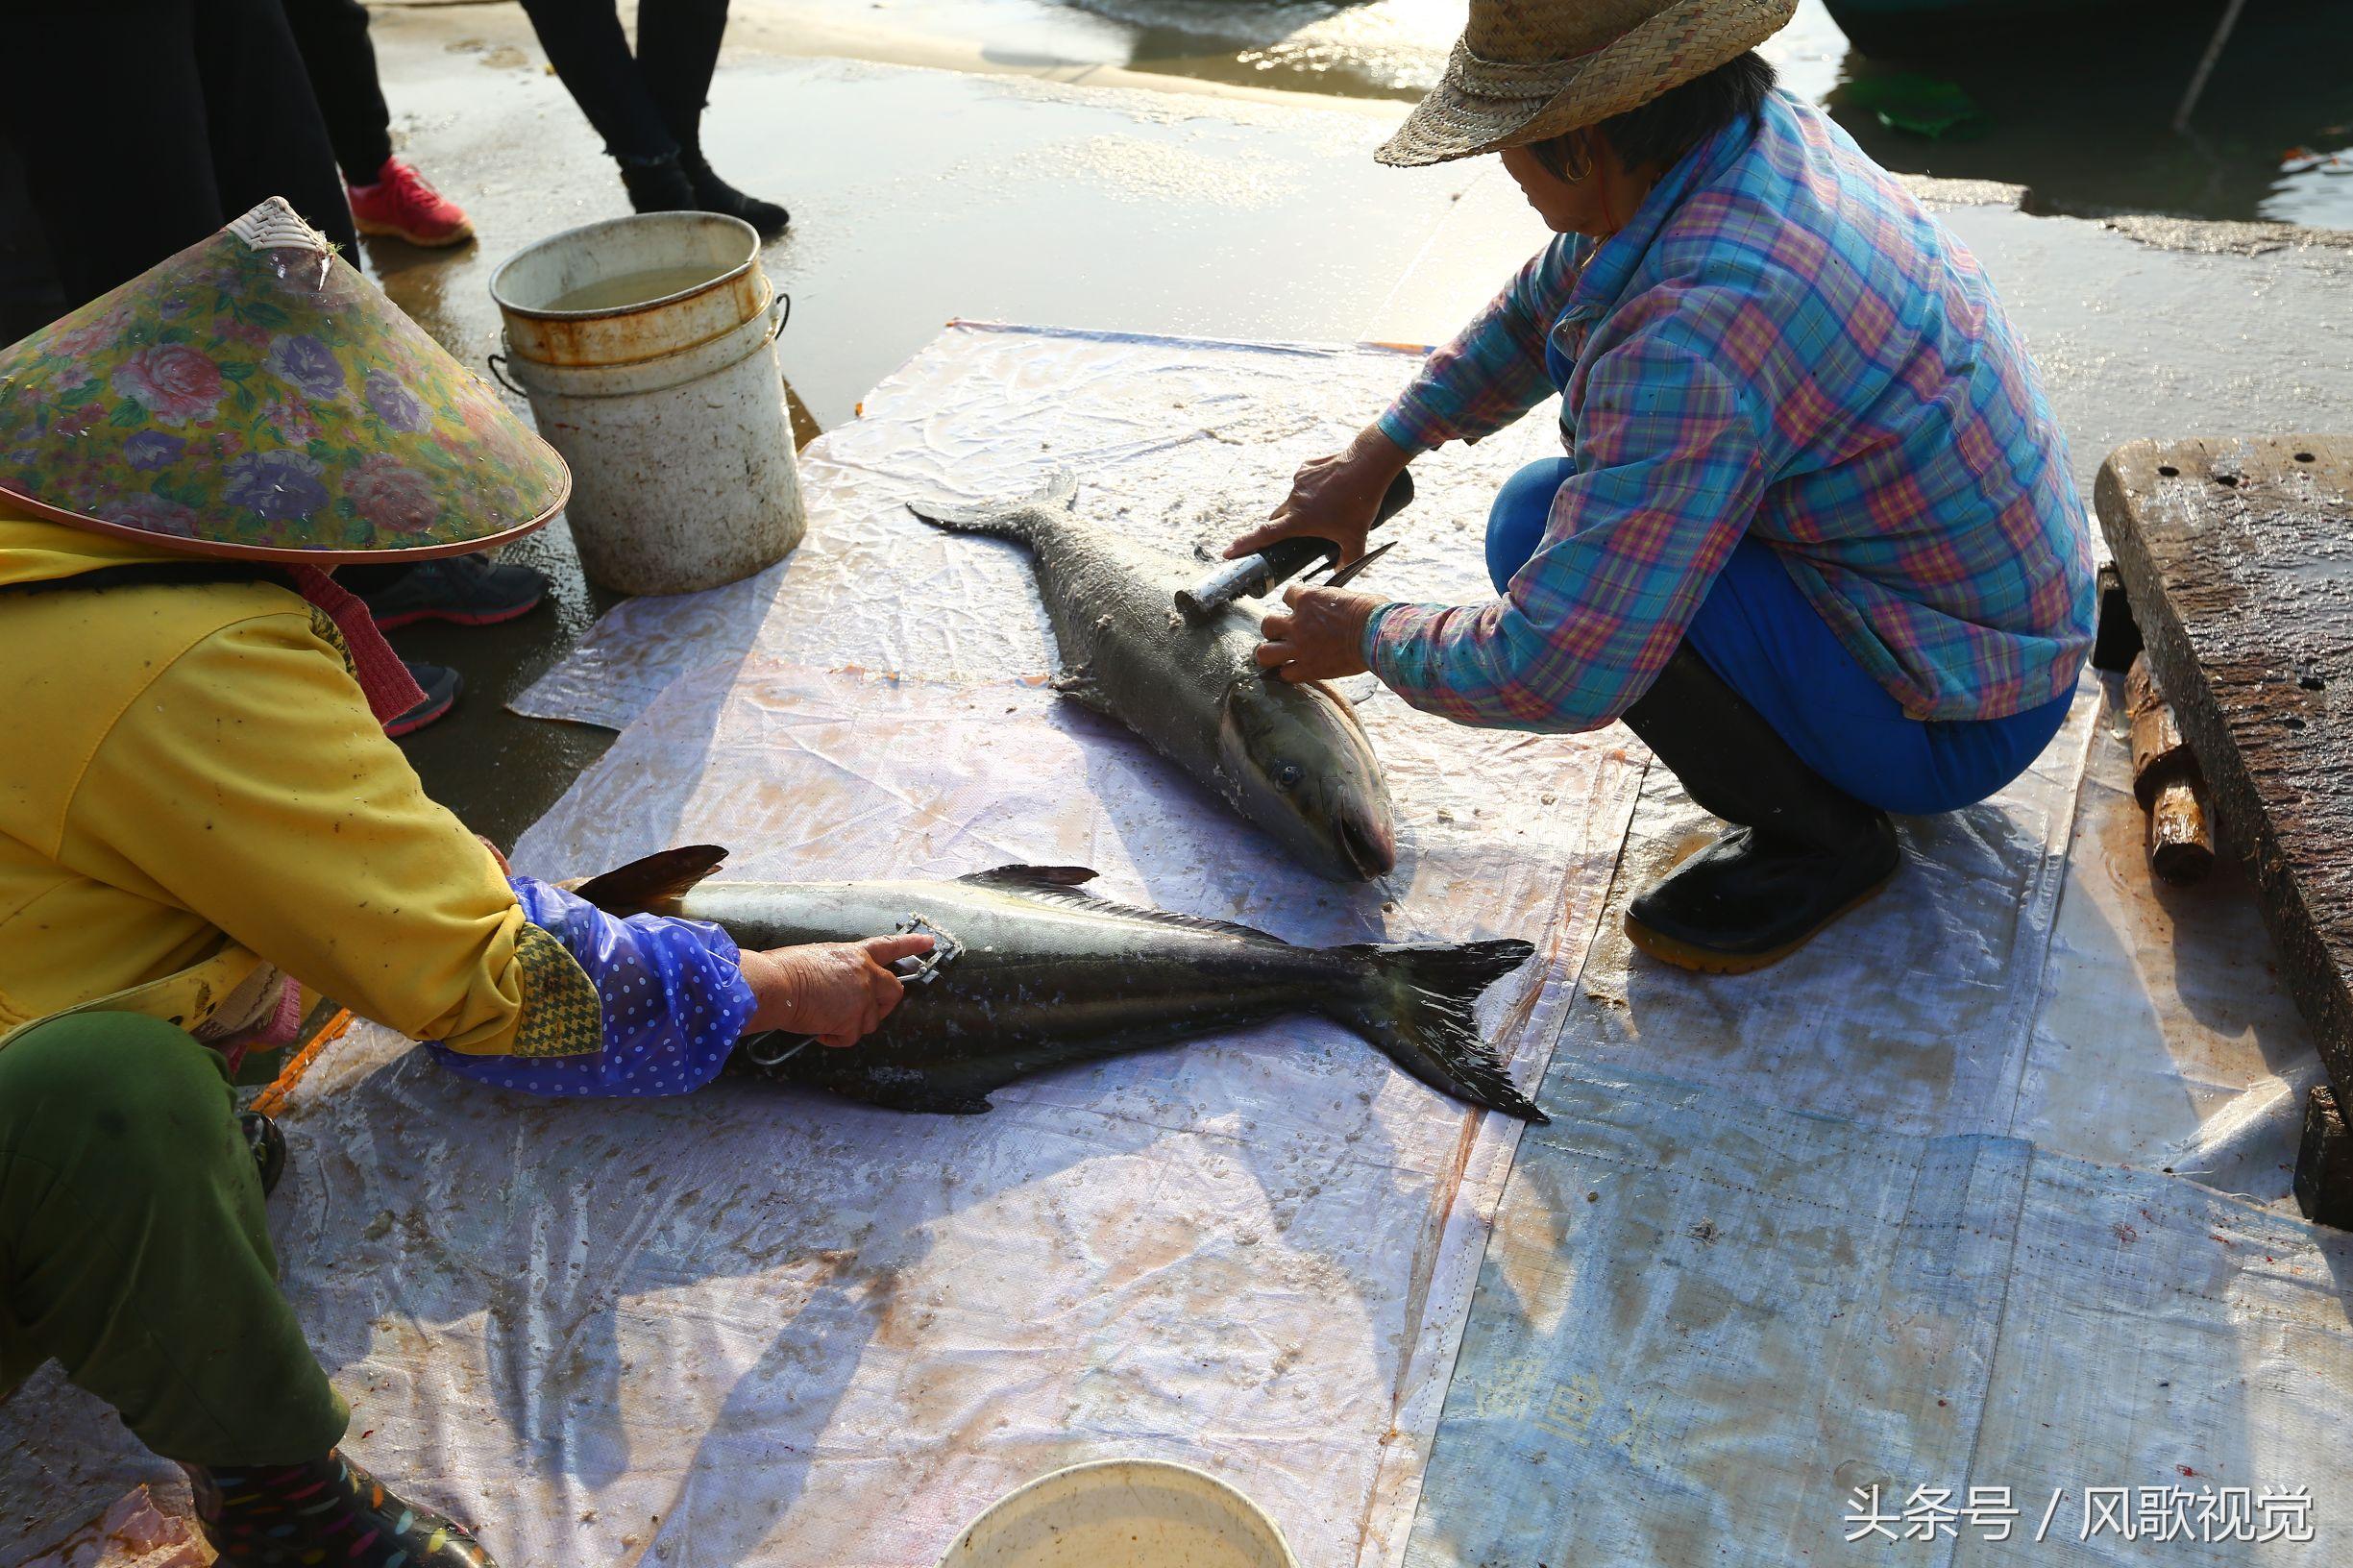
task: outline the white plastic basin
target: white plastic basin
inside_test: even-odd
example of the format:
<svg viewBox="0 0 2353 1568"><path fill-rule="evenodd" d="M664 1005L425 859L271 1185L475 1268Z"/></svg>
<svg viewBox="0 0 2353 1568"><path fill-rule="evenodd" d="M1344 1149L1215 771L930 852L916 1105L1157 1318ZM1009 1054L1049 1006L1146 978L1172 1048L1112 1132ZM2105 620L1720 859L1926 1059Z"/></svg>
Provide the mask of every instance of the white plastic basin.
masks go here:
<svg viewBox="0 0 2353 1568"><path fill-rule="evenodd" d="M1239 1491L1202 1471L1171 1462L1114 1458L1066 1468L1030 1482L993 1505L967 1528L941 1559L940 1568L1299 1568L1278 1527Z"/></svg>

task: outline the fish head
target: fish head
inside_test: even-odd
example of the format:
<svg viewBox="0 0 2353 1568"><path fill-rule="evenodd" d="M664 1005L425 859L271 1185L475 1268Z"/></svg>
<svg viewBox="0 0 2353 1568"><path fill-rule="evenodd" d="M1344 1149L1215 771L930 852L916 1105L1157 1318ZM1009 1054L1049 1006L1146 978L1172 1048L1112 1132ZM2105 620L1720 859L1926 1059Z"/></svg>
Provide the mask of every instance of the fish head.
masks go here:
<svg viewBox="0 0 2353 1568"><path fill-rule="evenodd" d="M1387 873L1396 864L1396 848L1391 808L1377 757L1354 714L1339 696L1316 682L1291 683L1264 678L1255 669L1239 675L1228 688L1220 718L1219 747L1223 772L1244 815L1285 843L1287 848L1320 873L1337 880L1369 880Z"/></svg>

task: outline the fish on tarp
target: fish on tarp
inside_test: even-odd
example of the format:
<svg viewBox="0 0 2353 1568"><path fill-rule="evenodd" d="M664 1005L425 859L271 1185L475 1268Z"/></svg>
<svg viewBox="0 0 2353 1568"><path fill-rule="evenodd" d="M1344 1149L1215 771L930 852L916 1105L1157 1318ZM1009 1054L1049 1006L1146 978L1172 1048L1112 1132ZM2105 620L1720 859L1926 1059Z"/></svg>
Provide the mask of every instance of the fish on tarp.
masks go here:
<svg viewBox="0 0 2353 1568"><path fill-rule="evenodd" d="M1396 865L1395 832L1381 766L1349 702L1324 684L1269 679L1253 656L1262 637L1259 613L1238 603L1198 621L1176 612L1174 595L1198 576L1200 563L1129 542L1074 515L1075 480L1062 474L1026 502L999 507L964 508L925 503L910 508L935 526L1018 541L1031 554L1062 661L1055 689L1132 729L1319 873L1342 881L1383 876Z"/></svg>
<svg viewBox="0 0 2353 1568"><path fill-rule="evenodd" d="M854 1048L803 1047L764 1066L748 1041L733 1066L775 1081L805 1085L893 1110L951 1114L987 1112L992 1090L1028 1075L1310 1012L1361 1035L1415 1078L1458 1099L1530 1120L1546 1120L1479 1035L1473 1006L1485 989L1531 959L1534 948L1522 940L1303 947L1243 924L1104 901L1081 888L1096 874L1082 868L1010 865L954 879L788 883L708 881L728 851L697 845L661 851L574 886L577 895L617 916L646 912L717 923L747 950L864 939L904 928L928 930L953 955Z"/></svg>

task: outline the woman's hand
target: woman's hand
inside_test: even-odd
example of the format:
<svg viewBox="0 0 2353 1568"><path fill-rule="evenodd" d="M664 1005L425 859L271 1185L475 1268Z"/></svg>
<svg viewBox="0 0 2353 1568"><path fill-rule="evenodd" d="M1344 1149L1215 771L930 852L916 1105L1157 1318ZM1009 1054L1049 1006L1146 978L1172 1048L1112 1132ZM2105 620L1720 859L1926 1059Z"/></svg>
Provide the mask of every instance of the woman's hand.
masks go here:
<svg viewBox="0 0 2353 1568"><path fill-rule="evenodd" d="M1224 552L1229 559L1260 551L1283 538L1301 535L1332 540L1339 546L1339 565L1362 555L1365 542L1387 488L1409 464L1411 458L1374 426L1365 428L1341 453L1308 460L1297 470L1289 495L1272 513L1269 522L1237 539Z"/></svg>
<svg viewBox="0 0 2353 1568"><path fill-rule="evenodd" d="M1389 601L1349 590L1292 586L1284 591L1286 610L1269 613L1262 624L1262 640L1254 650L1255 660L1271 674L1290 682L1342 678L1368 671L1362 652L1363 630L1372 614Z"/></svg>
<svg viewBox="0 0 2353 1568"><path fill-rule="evenodd" d="M929 935L910 934L846 943L811 944L741 954L741 968L755 996L755 1007L742 1033L751 1035L779 1030L813 1036L825 1047L847 1047L873 1031L900 1001L904 987L889 966L902 959L928 953L935 943Z"/></svg>

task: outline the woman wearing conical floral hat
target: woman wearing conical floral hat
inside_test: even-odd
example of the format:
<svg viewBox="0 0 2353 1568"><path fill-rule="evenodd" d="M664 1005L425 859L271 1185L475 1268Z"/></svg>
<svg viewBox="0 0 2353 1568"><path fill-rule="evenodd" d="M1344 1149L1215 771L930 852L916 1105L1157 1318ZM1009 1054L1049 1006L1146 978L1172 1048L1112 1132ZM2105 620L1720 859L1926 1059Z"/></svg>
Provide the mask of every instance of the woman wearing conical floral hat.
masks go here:
<svg viewBox="0 0 2353 1568"><path fill-rule="evenodd" d="M929 947L923 937L743 954L716 928L641 916L624 923L505 868L422 789L380 723L417 696L365 613L323 570L344 561L430 557L484 549L543 525L564 502L569 480L557 456L278 202L0 355L0 702L12 741L0 789L0 1391L50 1359L191 1477L203 1529L232 1568L329 1561L354 1568L452 1568L490 1561L466 1531L397 1496L336 1451L349 1417L279 1290L261 1204L284 1153L274 1129L234 1115L228 1079L246 1043L285 1039L313 992L423 1041L454 1072L522 1090L576 1094L681 1093L710 1081L743 1034L790 1025L844 1046L873 1028L900 992L888 964Z"/></svg>
<svg viewBox="0 0 2353 1568"><path fill-rule="evenodd" d="M1776 961L1885 884L1900 859L1889 814L1939 814L1986 798L2023 770L2060 727L2091 644L2094 582L2087 522L2034 367L1968 250L1822 113L1782 92L1753 48L1788 21L1796 0L1475 0L1444 78L1378 155L1399 166L1495 154L1556 237L1344 452L1305 464L1273 521L1237 543L1237 553L1293 533L1335 539L1352 559L1389 480L1420 453L1494 433L1558 391L1565 455L1524 468L1494 500L1485 541L1495 600L1461 606L1388 603L1366 594L1304 588L1268 624L1260 660L1295 679L1374 672L1412 704L1469 724L1575 732L1623 719L1728 833L1630 901L1629 937L1655 958L1696 969L1735 973Z"/></svg>

